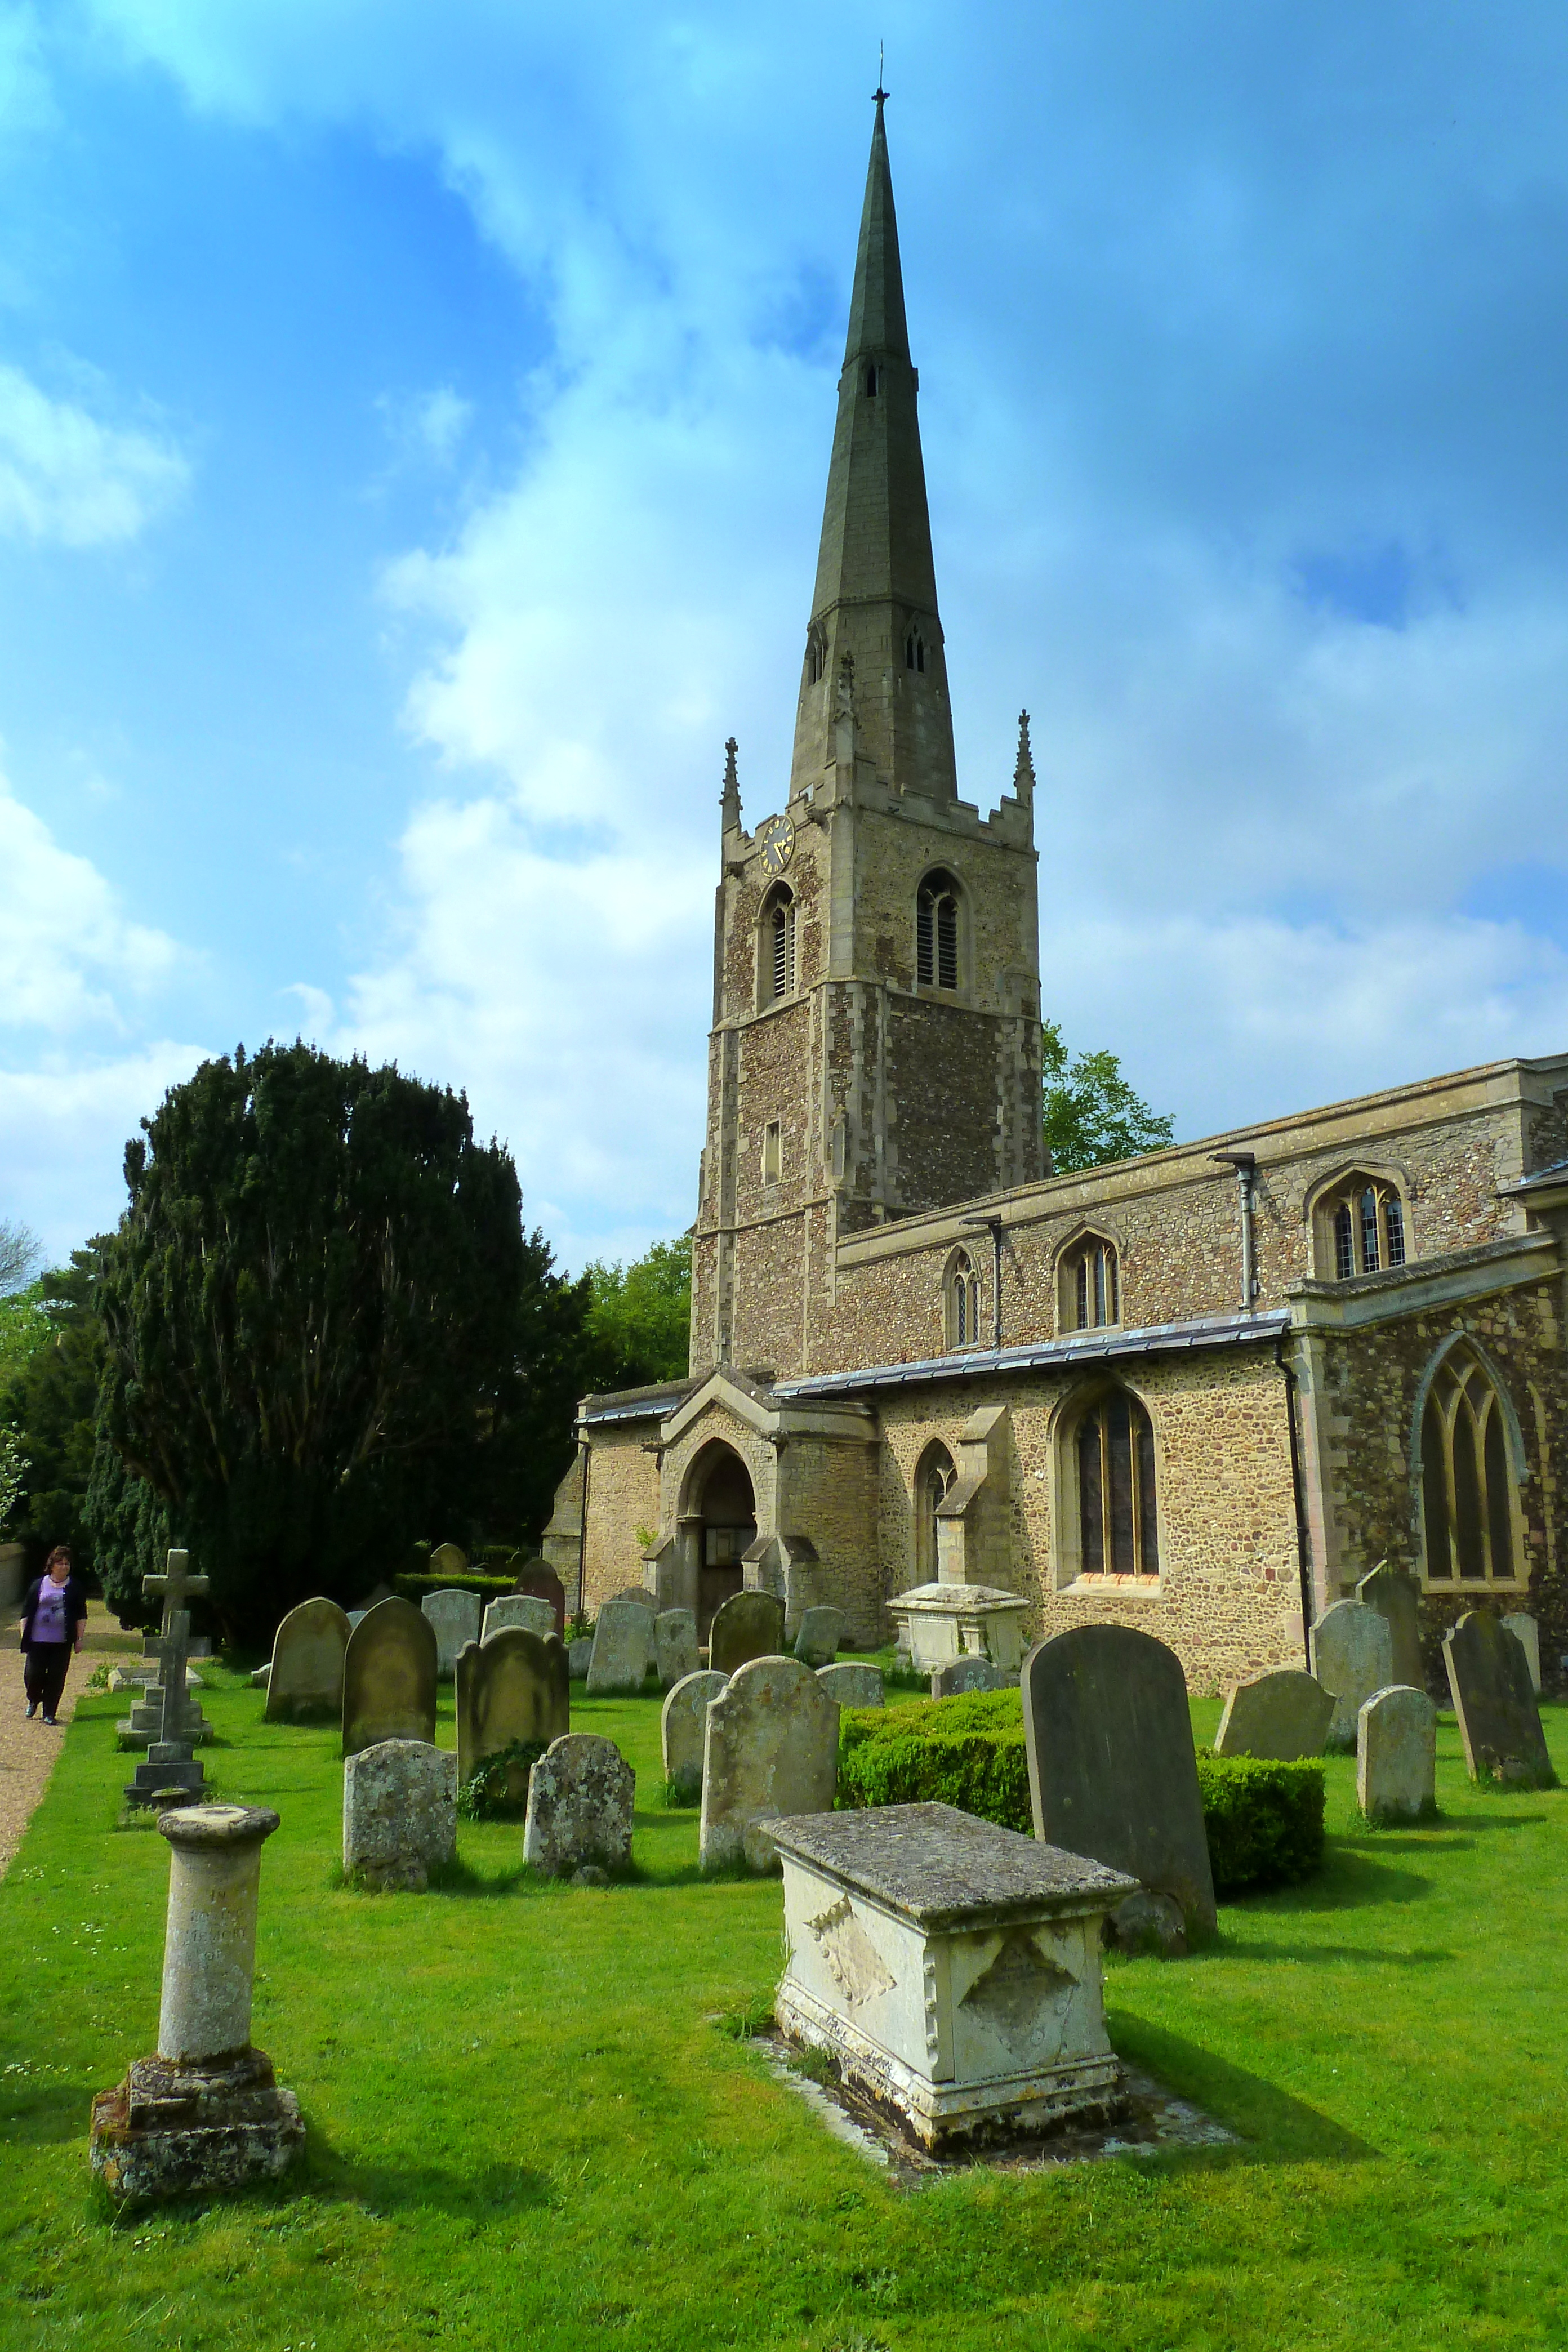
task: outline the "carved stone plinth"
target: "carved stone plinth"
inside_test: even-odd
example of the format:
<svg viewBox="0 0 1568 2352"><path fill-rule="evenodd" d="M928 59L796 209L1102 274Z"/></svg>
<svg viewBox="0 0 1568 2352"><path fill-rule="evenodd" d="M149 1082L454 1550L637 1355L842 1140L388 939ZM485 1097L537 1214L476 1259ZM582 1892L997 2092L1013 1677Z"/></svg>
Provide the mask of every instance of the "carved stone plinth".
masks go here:
<svg viewBox="0 0 1568 2352"><path fill-rule="evenodd" d="M248 2048L227 2066L184 2066L154 2055L133 2062L122 2084L94 2099L89 2154L93 2173L119 2202L147 2202L219 2192L281 2175L302 2151L306 2133L296 2095L276 2084L272 2063L263 2052Z"/></svg>

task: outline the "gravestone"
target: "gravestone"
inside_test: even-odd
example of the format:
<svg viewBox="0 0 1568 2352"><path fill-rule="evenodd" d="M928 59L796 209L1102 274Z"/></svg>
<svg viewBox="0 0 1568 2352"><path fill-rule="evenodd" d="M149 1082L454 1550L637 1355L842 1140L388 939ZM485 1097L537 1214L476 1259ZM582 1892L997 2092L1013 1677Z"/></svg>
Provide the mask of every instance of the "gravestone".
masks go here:
<svg viewBox="0 0 1568 2352"><path fill-rule="evenodd" d="M1523 1645L1489 1612L1469 1612L1445 1635L1443 1654L1471 1779L1489 1776L1508 1783L1541 1787L1554 1785L1555 1777L1548 1754Z"/></svg>
<svg viewBox="0 0 1568 2352"><path fill-rule="evenodd" d="M437 1652L436 1633L420 1610L395 1595L370 1609L351 1633L344 1659L342 1735L344 1758L388 1739L435 1745L437 1713Z"/></svg>
<svg viewBox="0 0 1568 2352"><path fill-rule="evenodd" d="M635 1600L622 1599L606 1601L598 1611L586 1685L589 1696L640 1692L652 1660L655 1619L652 1612Z"/></svg>
<svg viewBox="0 0 1568 2352"><path fill-rule="evenodd" d="M1420 1634L1420 1591L1415 1578L1383 1562L1357 1582L1354 1597L1364 1605L1373 1607L1388 1622L1392 1647L1389 1683L1420 1689L1426 1685Z"/></svg>
<svg viewBox="0 0 1568 2352"><path fill-rule="evenodd" d="M658 1607L656 1596L644 1586L638 1585L623 1589L612 1597L616 1601L631 1602L657 1614Z"/></svg>
<svg viewBox="0 0 1568 2352"><path fill-rule="evenodd" d="M1315 1677L1300 1670L1281 1670L1258 1675L1230 1689L1214 1745L1216 1755L1246 1756L1270 1760L1295 1760L1321 1756L1334 1711L1335 1699Z"/></svg>
<svg viewBox="0 0 1568 2352"><path fill-rule="evenodd" d="M321 1597L305 1601L288 1612L277 1628L263 1718L268 1721L302 1721L314 1717L341 1716L342 1698L343 1661L352 1629L344 1611L332 1600Z"/></svg>
<svg viewBox="0 0 1568 2352"><path fill-rule="evenodd" d="M710 1669L732 1675L739 1667L758 1658L780 1655L784 1646L784 1603L773 1595L758 1590L742 1590L722 1602L712 1618L710 1633L709 1655Z"/></svg>
<svg viewBox="0 0 1568 2352"><path fill-rule="evenodd" d="M699 1669L696 1612L683 1609L672 1609L656 1614L654 1628L656 1665L660 1685L667 1691Z"/></svg>
<svg viewBox="0 0 1568 2352"><path fill-rule="evenodd" d="M803 1613L794 1646L794 1655L803 1663L816 1669L834 1664L839 1647L849 1633L849 1621L843 1611L826 1605L817 1605L806 1609Z"/></svg>
<svg viewBox="0 0 1568 2352"><path fill-rule="evenodd" d="M1325 1745L1344 1751L1353 1747L1360 1708L1372 1695L1393 1683L1392 1636L1389 1620L1378 1610L1358 1600L1342 1600L1331 1605L1312 1627L1311 1648L1315 1677L1333 1696L1335 1703Z"/></svg>
<svg viewBox="0 0 1568 2352"><path fill-rule="evenodd" d="M161 1678L153 1695L158 1704L159 1722L147 1745L146 1760L135 1768L132 1781L122 1790L129 1807L145 1806L165 1789L179 1788L192 1797L201 1793L205 1779L204 1768L193 1756L198 1735L210 1736L197 1703L189 1697L185 1684L189 1612L181 1608L171 1612L171 1631L161 1639Z"/></svg>
<svg viewBox="0 0 1568 2352"><path fill-rule="evenodd" d="M345 1759L343 1783L342 1866L346 1877L369 1888L425 1891L430 1868L455 1859L457 1834L458 1757L422 1741L394 1737L369 1746Z"/></svg>
<svg viewBox="0 0 1568 2352"><path fill-rule="evenodd" d="M630 1863L635 1799L635 1774L612 1740L575 1733L557 1739L535 1765L531 1776L524 1838L524 1861L547 1875L567 1875L587 1864L609 1871L626 1868Z"/></svg>
<svg viewBox="0 0 1568 2352"><path fill-rule="evenodd" d="M543 1558L536 1558L524 1563L515 1578L514 1589L519 1595L546 1600L551 1606L553 1617L553 1629L564 1638L566 1622L566 1598L564 1586L561 1579Z"/></svg>
<svg viewBox="0 0 1568 2352"><path fill-rule="evenodd" d="M484 1610L480 1640L487 1643L496 1634L509 1628L521 1628L542 1637L558 1632L555 1614L548 1601L533 1596L510 1594L491 1601Z"/></svg>
<svg viewBox="0 0 1568 2352"><path fill-rule="evenodd" d="M691 1673L675 1685L666 1697L661 1713L661 1745L666 1778L672 1793L682 1801L695 1802L700 1794L708 1705L727 1687L727 1677L710 1670Z"/></svg>
<svg viewBox="0 0 1568 2352"><path fill-rule="evenodd" d="M1017 1676L1009 1675L987 1659L977 1655L965 1655L948 1662L932 1672L930 1684L931 1695L933 1699L980 1692L987 1692L1016 1685Z"/></svg>
<svg viewBox="0 0 1568 2352"><path fill-rule="evenodd" d="M458 1588L447 1588L424 1596L420 1604L422 1613L433 1628L437 1641L437 1675L442 1681L453 1677L458 1652L469 1642L478 1642L480 1627L480 1605L479 1596Z"/></svg>
<svg viewBox="0 0 1568 2352"><path fill-rule="evenodd" d="M451 1577L466 1574L468 1567L468 1557L459 1546L449 1540L437 1546L429 1556L427 1572L436 1576Z"/></svg>
<svg viewBox="0 0 1568 2352"><path fill-rule="evenodd" d="M1397 1685L1378 1692L1362 1706L1358 1719L1357 1800L1367 1819L1378 1822L1420 1818L1434 1813L1436 1709L1424 1690Z"/></svg>
<svg viewBox="0 0 1568 2352"><path fill-rule="evenodd" d="M585 1680L591 1664L595 1640L591 1635L572 1640L566 1645L571 1680Z"/></svg>
<svg viewBox="0 0 1568 2352"><path fill-rule="evenodd" d="M209 1579L189 1572L187 1550L174 1548L167 1552L165 1571L142 1577L143 1597L163 1599L162 1631L143 1643L146 1655L157 1661L153 1679L116 1727L121 1747L150 1751L153 1744L187 1743L191 1748L212 1739L212 1730L198 1703L184 1696L190 1687L201 1688L200 1680L186 1683L186 1666L193 1651L189 1601L208 1593ZM164 1690L172 1643L179 1632L179 1683L172 1717L166 1717ZM203 1776L199 1770L184 1784L194 1792L201 1788Z"/></svg>
<svg viewBox="0 0 1568 2352"><path fill-rule="evenodd" d="M1539 1696L1542 1686L1539 1631L1537 1622L1533 1616L1525 1612L1511 1612L1502 1616L1501 1622L1520 1642L1524 1651L1534 1691Z"/></svg>
<svg viewBox="0 0 1568 2352"><path fill-rule="evenodd" d="M817 1680L826 1693L840 1707L858 1708L881 1706L886 1703L882 1670L869 1664L846 1661L828 1664L816 1669Z"/></svg>
<svg viewBox="0 0 1568 2352"><path fill-rule="evenodd" d="M707 1710L699 1860L704 1872L742 1864L763 1873L776 1866L776 1853L764 1824L772 1817L832 1811L836 1792L839 1707L811 1669L791 1657L771 1653L744 1662Z"/></svg>
<svg viewBox="0 0 1568 2352"><path fill-rule="evenodd" d="M1023 1711L1035 1833L1040 1840L1130 1874L1145 1888L1172 1899L1182 1910L1190 1938L1210 1935L1217 1919L1184 1676L1173 1652L1147 1633L1123 1626L1095 1624L1075 1628L1034 1647L1022 1673Z"/></svg>
<svg viewBox="0 0 1568 2352"><path fill-rule="evenodd" d="M505 1627L482 1643L468 1643L459 1654L455 1675L458 1778L463 1782L489 1757L517 1742L551 1743L569 1731L569 1676L564 1646L553 1631L542 1635L526 1627Z"/></svg>

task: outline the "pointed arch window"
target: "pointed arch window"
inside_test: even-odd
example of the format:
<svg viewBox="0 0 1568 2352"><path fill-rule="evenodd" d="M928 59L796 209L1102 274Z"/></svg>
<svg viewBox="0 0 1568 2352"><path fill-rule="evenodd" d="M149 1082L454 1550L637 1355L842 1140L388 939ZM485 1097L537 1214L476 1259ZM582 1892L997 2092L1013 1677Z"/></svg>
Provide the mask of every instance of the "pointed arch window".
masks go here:
<svg viewBox="0 0 1568 2352"><path fill-rule="evenodd" d="M795 901L787 886L780 884L769 893L763 908L760 940L760 999L763 1005L786 998L795 992L797 975Z"/></svg>
<svg viewBox="0 0 1568 2352"><path fill-rule="evenodd" d="M1061 1270L1061 1323L1066 1330L1084 1330L1116 1325L1121 1321L1120 1274L1116 1245L1101 1235L1090 1234L1064 1254Z"/></svg>
<svg viewBox="0 0 1568 2352"><path fill-rule="evenodd" d="M905 654L907 669L923 674L926 667L926 650L922 637L918 630L911 630L906 636Z"/></svg>
<svg viewBox="0 0 1568 2352"><path fill-rule="evenodd" d="M872 362L867 364L865 383L866 393L868 397L877 397L880 387L880 372L876 362Z"/></svg>
<svg viewBox="0 0 1568 2352"><path fill-rule="evenodd" d="M917 1585L937 1581L939 1574L937 1512L958 1476L952 1454L944 1444L934 1440L921 1455L915 1477L915 1562Z"/></svg>
<svg viewBox="0 0 1568 2352"><path fill-rule="evenodd" d="M805 653L805 682L808 686L817 684L823 677L826 665L826 646L821 632L814 626L808 633Z"/></svg>
<svg viewBox="0 0 1568 2352"><path fill-rule="evenodd" d="M1317 1205L1319 1277L1337 1280L1398 1268L1406 1263L1406 1216L1400 1189L1391 1179L1356 1172L1341 1181Z"/></svg>
<svg viewBox="0 0 1568 2352"><path fill-rule="evenodd" d="M1470 1585L1520 1581L1519 1515L1505 1402L1489 1370L1472 1349L1463 1343L1450 1351L1434 1376L1422 1415L1420 1468L1426 1580L1429 1584Z"/></svg>
<svg viewBox="0 0 1568 2352"><path fill-rule="evenodd" d="M940 870L927 877L920 887L917 901L917 972L919 984L956 991L960 982L960 888L952 875Z"/></svg>
<svg viewBox="0 0 1568 2352"><path fill-rule="evenodd" d="M981 1312L979 1278L968 1252L960 1249L950 1259L944 1284L944 1318L948 1349L961 1349L979 1344Z"/></svg>
<svg viewBox="0 0 1568 2352"><path fill-rule="evenodd" d="M1079 1575L1157 1575L1159 1571L1155 1454L1152 1423L1142 1402L1126 1391L1114 1389L1084 1412L1069 1439L1076 1488Z"/></svg>

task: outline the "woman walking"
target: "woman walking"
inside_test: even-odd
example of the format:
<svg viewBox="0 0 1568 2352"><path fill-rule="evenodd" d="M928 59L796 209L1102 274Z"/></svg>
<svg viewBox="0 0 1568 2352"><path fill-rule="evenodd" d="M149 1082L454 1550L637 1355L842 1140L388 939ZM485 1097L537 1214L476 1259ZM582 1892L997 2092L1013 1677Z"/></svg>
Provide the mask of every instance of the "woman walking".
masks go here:
<svg viewBox="0 0 1568 2352"><path fill-rule="evenodd" d="M26 1654L25 1685L29 1719L41 1710L45 1724L54 1726L73 1650L79 1650L87 1612L86 1588L72 1571L69 1549L59 1545L50 1553L44 1574L28 1588L24 1605L20 1646Z"/></svg>

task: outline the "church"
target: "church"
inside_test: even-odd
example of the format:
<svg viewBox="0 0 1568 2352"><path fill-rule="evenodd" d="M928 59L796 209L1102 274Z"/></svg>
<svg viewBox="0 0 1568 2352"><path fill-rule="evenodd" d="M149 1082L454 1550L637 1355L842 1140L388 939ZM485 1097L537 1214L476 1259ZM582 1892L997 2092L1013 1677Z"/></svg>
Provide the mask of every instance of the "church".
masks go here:
<svg viewBox="0 0 1568 2352"><path fill-rule="evenodd" d="M1558 1505L1568 1464L1563 1381L1568 1210L1568 1057L1503 1060L1069 1175L1053 1173L1043 1148L1035 782L1026 717L1010 790L961 798L883 110L879 94L787 789L748 831L731 742L722 790L706 1137L697 1184L689 1377L667 1386L583 1401L576 1463L559 1491L544 1549L586 1611L634 1585L708 1622L742 1584L779 1593L790 1630L818 1601L846 1612L858 1646L897 1639L921 1666L973 1650L1011 1667L1029 1642L1099 1619L1142 1626L1177 1652L1194 1691L1305 1658L1311 1622L1382 1559L1418 1579L1429 1664L1447 1625L1478 1604L1535 1615L1549 1681L1568 1644Z"/></svg>

